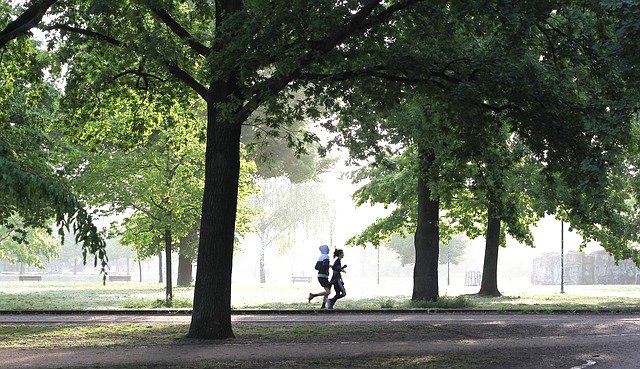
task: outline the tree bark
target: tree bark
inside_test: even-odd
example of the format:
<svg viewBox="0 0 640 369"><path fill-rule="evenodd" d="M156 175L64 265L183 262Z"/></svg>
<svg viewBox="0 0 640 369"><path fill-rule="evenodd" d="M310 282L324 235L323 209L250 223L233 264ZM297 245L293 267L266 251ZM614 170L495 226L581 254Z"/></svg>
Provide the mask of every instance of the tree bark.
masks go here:
<svg viewBox="0 0 640 369"><path fill-rule="evenodd" d="M417 189L418 197L418 211L417 226L415 234L415 246L416 256L414 271L414 285L413 289L412 300L422 300L435 301L439 298L438 275L439 239L439 200L435 199L431 199L431 192L426 175L432 164L434 159L432 154L426 153L421 153L420 166Z"/></svg>
<svg viewBox="0 0 640 369"><path fill-rule="evenodd" d="M185 255L181 252L179 252L179 258L177 282L177 286L185 287L190 286L193 278L192 272L193 266L193 259Z"/></svg>
<svg viewBox="0 0 640 369"><path fill-rule="evenodd" d="M160 250L158 254L159 273L159 283L163 283L163 266L162 257L162 253Z"/></svg>
<svg viewBox="0 0 640 369"><path fill-rule="evenodd" d="M487 213L488 220L486 236L486 244L481 287L478 295L483 296L501 296L497 286L497 268L500 237L501 220L496 217L494 206L489 205Z"/></svg>
<svg viewBox="0 0 640 369"><path fill-rule="evenodd" d="M180 241L178 245L179 262L177 284L179 286L190 286L193 281L193 262L195 258L197 245L199 238L200 220L194 223L187 233Z"/></svg>
<svg viewBox="0 0 640 369"><path fill-rule="evenodd" d="M172 289L172 253L172 234L171 229L167 228L164 232L165 250L165 255L166 285L166 301L168 306L172 300L173 296Z"/></svg>
<svg viewBox="0 0 640 369"><path fill-rule="evenodd" d="M27 33L32 28L37 26L41 21L44 15L52 5L56 3L59 0L36 0L27 9L14 20L8 24L5 28L0 31L0 48L4 47L9 41Z"/></svg>
<svg viewBox="0 0 640 369"><path fill-rule="evenodd" d="M205 180L195 283L192 317L188 336L195 338L225 339L234 337L231 325L231 280L234 238L240 166L240 139L241 125L220 121L219 103L229 99L233 88L228 87L229 82L221 81L215 91L215 96L207 102L208 116Z"/></svg>

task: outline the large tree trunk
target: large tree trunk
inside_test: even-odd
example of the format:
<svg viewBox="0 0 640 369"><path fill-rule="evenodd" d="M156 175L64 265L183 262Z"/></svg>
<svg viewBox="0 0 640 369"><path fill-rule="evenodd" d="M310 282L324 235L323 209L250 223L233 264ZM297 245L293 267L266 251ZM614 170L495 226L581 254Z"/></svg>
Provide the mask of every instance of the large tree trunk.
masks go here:
<svg viewBox="0 0 640 369"><path fill-rule="evenodd" d="M165 229L164 233L165 249L165 260L166 280L166 301L169 305L173 298L172 290L172 260L171 262L172 254L172 234L170 229Z"/></svg>
<svg viewBox="0 0 640 369"><path fill-rule="evenodd" d="M486 236L486 244L484 261L481 287L478 295L483 296L501 296L497 286L497 272L498 256L500 240L500 234L501 220L497 218L493 206L489 205L488 208L488 222Z"/></svg>
<svg viewBox="0 0 640 369"><path fill-rule="evenodd" d="M179 258L177 282L177 286L185 287L190 286L193 278L192 272L193 266L193 259L183 254L182 250L179 254Z"/></svg>
<svg viewBox="0 0 640 369"><path fill-rule="evenodd" d="M438 275L439 239L439 201L431 199L431 192L427 184L426 174L433 161L433 156L423 152L421 156L417 190L418 196L418 212L417 227L415 235L415 246L416 256L414 271L414 285L413 289L412 300L422 300L435 301L439 298Z"/></svg>
<svg viewBox="0 0 640 369"><path fill-rule="evenodd" d="M231 325L231 281L234 237L239 179L240 161L240 125L219 121L220 110L217 102L228 100L232 90L225 82L221 82L216 86L215 95L207 102L208 116L205 181L198 253L192 317L188 337L223 339L234 337Z"/></svg>

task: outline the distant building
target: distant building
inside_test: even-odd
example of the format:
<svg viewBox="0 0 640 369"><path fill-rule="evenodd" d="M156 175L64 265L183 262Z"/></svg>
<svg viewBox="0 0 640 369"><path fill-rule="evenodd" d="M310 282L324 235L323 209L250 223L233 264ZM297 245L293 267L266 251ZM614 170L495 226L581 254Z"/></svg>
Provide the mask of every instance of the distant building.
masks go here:
<svg viewBox="0 0 640 369"><path fill-rule="evenodd" d="M564 256L564 283L570 285L627 284L640 284L640 270L632 260L622 260L616 265L613 257L604 251L597 251L589 254L575 252L570 252ZM531 279L532 284L543 285L551 285L560 284L561 274L560 255L556 253L550 253L533 260L533 270Z"/></svg>

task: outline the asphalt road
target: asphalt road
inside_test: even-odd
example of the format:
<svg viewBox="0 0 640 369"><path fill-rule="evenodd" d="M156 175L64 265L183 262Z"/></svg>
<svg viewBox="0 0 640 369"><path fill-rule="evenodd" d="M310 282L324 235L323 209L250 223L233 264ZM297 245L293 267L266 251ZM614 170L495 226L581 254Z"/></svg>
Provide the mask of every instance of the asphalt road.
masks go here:
<svg viewBox="0 0 640 369"><path fill-rule="evenodd" d="M328 342L248 342L241 339L213 343L209 342L175 346L82 347L55 349L3 349L0 341L0 368L55 368L110 367L121 365L145 365L151 362L166 366L197 360L240 360L304 358L320 357L330 351L332 355L346 357L448 354L495 358L496 368L516 368L520 369L555 368L575 369L592 368L631 369L640 367L640 314L506 314L486 313L482 314L370 313L339 313L326 314L244 314L231 316L235 325L249 324L271 326L305 326L319 324L345 325L345 335ZM10 315L0 315L0 325L62 325L142 322L147 323L189 323L189 315L74 314L54 315ZM349 333L348 326L368 324L385 328L401 326L410 330L410 334L358 336Z"/></svg>

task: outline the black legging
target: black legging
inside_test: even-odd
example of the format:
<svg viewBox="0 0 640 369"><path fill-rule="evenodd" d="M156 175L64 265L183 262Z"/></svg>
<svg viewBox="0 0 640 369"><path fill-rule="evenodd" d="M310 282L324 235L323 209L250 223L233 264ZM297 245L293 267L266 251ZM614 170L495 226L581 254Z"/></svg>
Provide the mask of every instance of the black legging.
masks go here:
<svg viewBox="0 0 640 369"><path fill-rule="evenodd" d="M335 304L337 300L346 296L346 289L345 289L343 281L340 279L336 280L338 281L333 282L333 286L335 291L335 296L330 299L332 307Z"/></svg>

